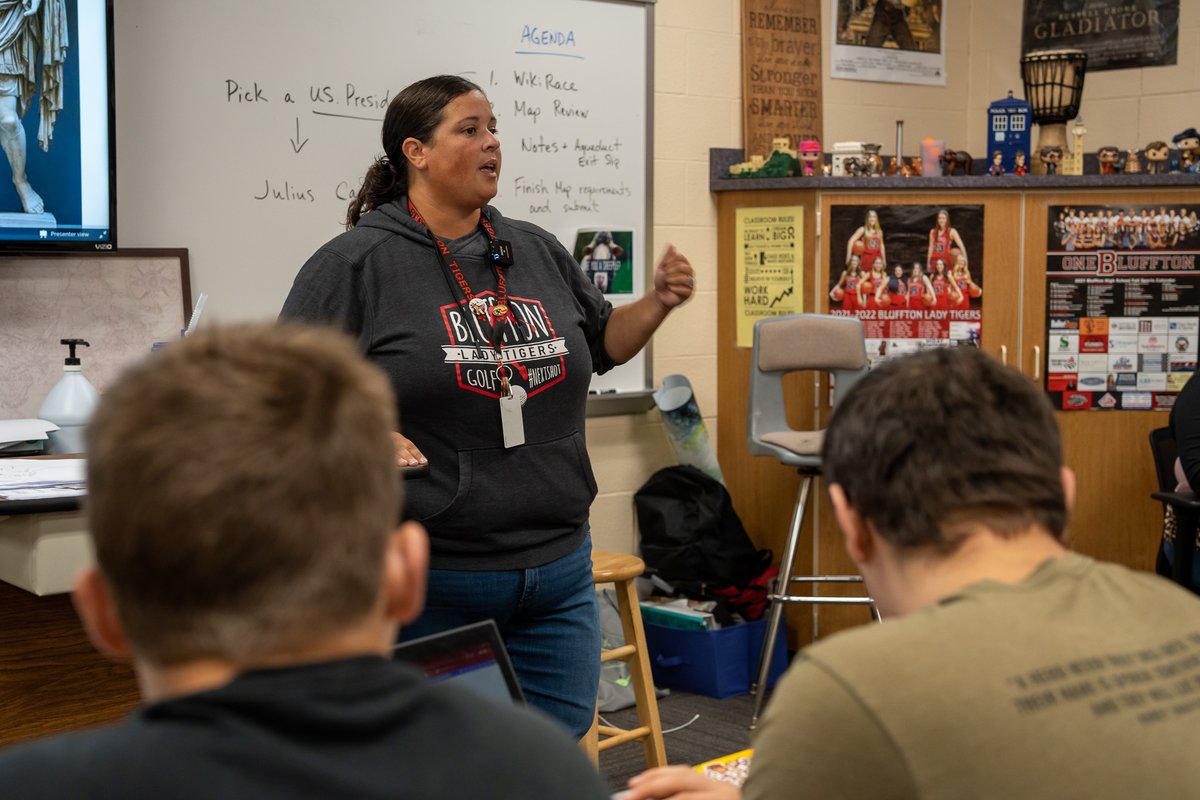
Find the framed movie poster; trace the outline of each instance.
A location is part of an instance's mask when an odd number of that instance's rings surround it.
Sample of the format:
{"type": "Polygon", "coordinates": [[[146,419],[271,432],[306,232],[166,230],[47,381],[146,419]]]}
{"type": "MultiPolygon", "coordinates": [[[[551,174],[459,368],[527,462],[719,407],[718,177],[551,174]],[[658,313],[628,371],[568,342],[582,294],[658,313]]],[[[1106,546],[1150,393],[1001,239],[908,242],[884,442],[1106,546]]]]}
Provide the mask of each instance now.
{"type": "Polygon", "coordinates": [[[1167,206],[1088,206],[1050,206],[1046,250],[1047,343],[1045,388],[1056,406],[1064,410],[1158,410],[1171,408],[1179,391],[1196,370],[1200,322],[1200,272],[1196,264],[1200,241],[1200,205],[1167,206]]]}
{"type": "Polygon", "coordinates": [[[1082,50],[1088,54],[1087,71],[1095,71],[1177,64],[1180,0],[1025,0],[1023,21],[1022,54],[1040,50],[1069,48],[1082,50]]]}
{"type": "Polygon", "coordinates": [[[985,272],[983,258],[984,207],[980,205],[835,205],[830,208],[828,305],[830,315],[859,317],[864,326],[869,363],[933,347],[980,345],[985,272]]]}
{"type": "Polygon", "coordinates": [[[944,31],[947,0],[838,0],[833,6],[831,40],[831,77],[844,79],[934,85],[946,85],[946,69],[944,31]]]}

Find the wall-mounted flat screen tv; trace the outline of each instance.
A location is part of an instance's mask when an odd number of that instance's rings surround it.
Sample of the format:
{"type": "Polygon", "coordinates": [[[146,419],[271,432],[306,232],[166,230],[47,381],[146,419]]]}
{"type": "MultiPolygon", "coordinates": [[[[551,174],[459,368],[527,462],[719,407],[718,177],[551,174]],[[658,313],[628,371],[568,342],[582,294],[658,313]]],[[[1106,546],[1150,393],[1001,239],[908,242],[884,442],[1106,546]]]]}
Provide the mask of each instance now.
{"type": "Polygon", "coordinates": [[[115,248],[115,138],[112,0],[20,0],[0,4],[0,252],[51,252],[59,250],[107,250],[115,248]]]}

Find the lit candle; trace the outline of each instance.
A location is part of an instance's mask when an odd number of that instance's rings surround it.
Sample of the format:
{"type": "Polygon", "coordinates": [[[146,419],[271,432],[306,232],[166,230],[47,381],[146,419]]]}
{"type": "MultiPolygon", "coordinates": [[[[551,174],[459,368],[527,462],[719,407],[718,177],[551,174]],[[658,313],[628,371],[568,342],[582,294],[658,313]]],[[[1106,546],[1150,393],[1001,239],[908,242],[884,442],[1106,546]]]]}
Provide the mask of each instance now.
{"type": "Polygon", "coordinates": [[[922,170],[922,176],[942,176],[940,157],[944,151],[944,140],[940,140],[929,137],[925,137],[922,141],[921,148],[922,170]]]}

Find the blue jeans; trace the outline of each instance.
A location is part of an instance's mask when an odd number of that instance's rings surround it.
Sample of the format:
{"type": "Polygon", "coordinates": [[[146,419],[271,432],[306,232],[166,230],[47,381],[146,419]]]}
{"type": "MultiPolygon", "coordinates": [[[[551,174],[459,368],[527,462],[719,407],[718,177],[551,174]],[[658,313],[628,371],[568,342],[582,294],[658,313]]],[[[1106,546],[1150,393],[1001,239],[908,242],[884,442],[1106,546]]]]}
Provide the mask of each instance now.
{"type": "Polygon", "coordinates": [[[576,739],[585,735],[593,721],[599,678],[600,635],[591,561],[590,534],[576,551],[543,566],[521,570],[487,571],[430,570],[425,610],[416,621],[402,630],[400,640],[408,640],[490,618],[495,620],[506,645],[528,703],[563,723],[576,739]]]}

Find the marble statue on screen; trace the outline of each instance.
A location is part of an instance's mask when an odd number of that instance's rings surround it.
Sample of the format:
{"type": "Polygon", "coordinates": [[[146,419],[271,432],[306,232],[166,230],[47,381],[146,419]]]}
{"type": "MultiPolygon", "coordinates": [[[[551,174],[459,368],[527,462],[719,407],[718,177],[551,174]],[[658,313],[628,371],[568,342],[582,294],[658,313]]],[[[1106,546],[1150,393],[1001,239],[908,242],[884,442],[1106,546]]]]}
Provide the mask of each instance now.
{"type": "Polygon", "coordinates": [[[67,18],[64,0],[0,0],[0,144],[11,167],[13,183],[26,214],[36,215],[45,212],[43,200],[30,184],[25,171],[27,147],[25,131],[21,120],[37,97],[39,110],[38,145],[48,153],[57,116],[63,105],[62,75],[68,44],[67,18]],[[39,72],[41,92],[38,98],[39,72]]]}

